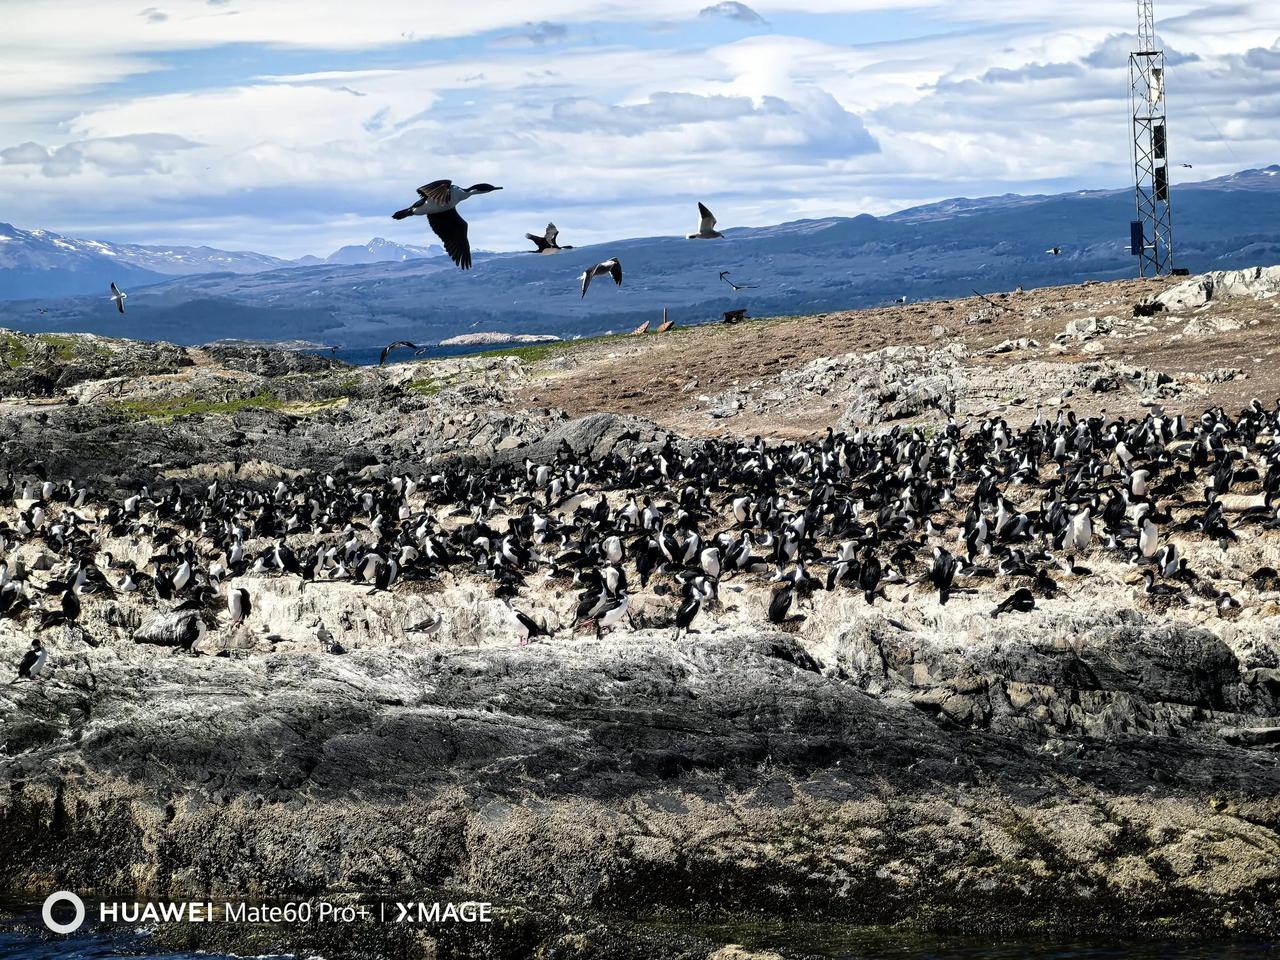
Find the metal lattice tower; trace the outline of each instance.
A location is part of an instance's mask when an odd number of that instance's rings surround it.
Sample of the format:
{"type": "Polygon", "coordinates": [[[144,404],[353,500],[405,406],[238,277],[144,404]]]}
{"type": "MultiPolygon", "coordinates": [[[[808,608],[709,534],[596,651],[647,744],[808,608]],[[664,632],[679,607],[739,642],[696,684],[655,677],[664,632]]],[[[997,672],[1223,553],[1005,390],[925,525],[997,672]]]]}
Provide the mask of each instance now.
{"type": "Polygon", "coordinates": [[[1131,250],[1139,259],[1139,275],[1144,277],[1169,274],[1173,266],[1172,212],[1170,199],[1165,96],[1165,57],[1155,34],[1153,0],[1138,0],[1138,48],[1129,57],[1136,218],[1131,225],[1131,250]]]}

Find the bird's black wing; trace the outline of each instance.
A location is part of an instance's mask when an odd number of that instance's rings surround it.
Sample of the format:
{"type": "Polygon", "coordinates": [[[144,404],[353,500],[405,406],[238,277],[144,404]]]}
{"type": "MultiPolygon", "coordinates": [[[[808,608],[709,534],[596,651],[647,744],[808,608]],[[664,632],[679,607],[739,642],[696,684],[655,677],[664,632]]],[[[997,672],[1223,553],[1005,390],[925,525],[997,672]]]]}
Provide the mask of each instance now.
{"type": "Polygon", "coordinates": [[[623,277],[621,264],[619,260],[614,260],[613,264],[610,269],[610,274],[617,285],[621,286],[623,277]]]}
{"type": "Polygon", "coordinates": [[[440,213],[427,214],[427,218],[433,230],[442,241],[447,253],[456,265],[465,270],[470,268],[472,264],[468,235],[468,226],[454,208],[440,213]]]}
{"type": "Polygon", "coordinates": [[[451,198],[452,181],[448,179],[440,179],[418,187],[417,192],[424,200],[431,201],[441,204],[447,203],[451,198]]]}
{"type": "Polygon", "coordinates": [[[533,242],[537,249],[535,252],[541,252],[549,248],[552,245],[544,238],[530,233],[526,233],[526,238],[533,242]]]}
{"type": "Polygon", "coordinates": [[[399,340],[389,344],[383,348],[380,354],[379,366],[382,366],[390,353],[396,348],[402,346],[416,351],[419,349],[417,345],[407,340],[399,340]]]}

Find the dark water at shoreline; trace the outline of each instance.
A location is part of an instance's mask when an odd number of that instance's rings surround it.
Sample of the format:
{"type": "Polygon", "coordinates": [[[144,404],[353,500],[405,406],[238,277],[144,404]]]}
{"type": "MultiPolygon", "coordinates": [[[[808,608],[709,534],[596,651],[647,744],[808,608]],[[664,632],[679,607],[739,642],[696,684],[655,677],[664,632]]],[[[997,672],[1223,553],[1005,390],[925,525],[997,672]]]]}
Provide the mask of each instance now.
{"type": "MultiPolygon", "coordinates": [[[[829,924],[778,921],[741,926],[664,923],[639,925],[649,933],[704,937],[712,941],[745,943],[752,949],[788,950],[840,960],[1277,960],[1280,956],[1280,944],[1257,940],[1196,942],[1155,940],[1015,940],[1001,943],[977,938],[934,937],[878,928],[861,928],[829,924]]],[[[191,951],[166,952],[147,949],[148,929],[86,927],[72,936],[58,937],[45,933],[37,907],[23,908],[0,920],[0,958],[8,960],[262,960],[325,960],[317,954],[226,954],[191,951]]]]}

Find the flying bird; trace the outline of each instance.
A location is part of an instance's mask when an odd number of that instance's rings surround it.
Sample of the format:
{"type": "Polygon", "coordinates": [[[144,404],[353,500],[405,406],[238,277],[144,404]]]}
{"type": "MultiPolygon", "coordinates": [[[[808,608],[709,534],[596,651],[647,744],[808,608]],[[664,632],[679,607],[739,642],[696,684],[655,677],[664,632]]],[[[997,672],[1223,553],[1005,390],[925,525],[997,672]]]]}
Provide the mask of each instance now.
{"type": "Polygon", "coordinates": [[[741,284],[737,284],[728,279],[731,274],[727,271],[721,271],[719,274],[719,279],[727,283],[735,292],[739,290],[752,288],[753,285],[741,284]]]}
{"type": "Polygon", "coordinates": [[[394,213],[392,219],[399,220],[412,216],[425,215],[434,232],[442,241],[447,253],[456,265],[462,269],[470,269],[472,264],[467,222],[461,218],[456,209],[459,204],[472,196],[493,192],[502,188],[486,183],[479,183],[466,188],[457,187],[449,179],[441,179],[418,187],[419,200],[409,206],[394,213]]]}
{"type": "Polygon", "coordinates": [[[698,206],[700,217],[698,232],[686,235],[686,239],[705,239],[722,238],[723,234],[715,230],[716,219],[711,212],[703,203],[699,202],[698,206]]]}
{"type": "Polygon", "coordinates": [[[420,347],[412,342],[405,340],[399,340],[385,346],[380,353],[379,366],[384,365],[388,357],[393,350],[399,347],[403,347],[414,350],[416,354],[426,348],[420,347]]]}
{"type": "Polygon", "coordinates": [[[1062,251],[1059,246],[1054,246],[1046,250],[1046,253],[1056,257],[1061,255],[1062,251]]]}
{"type": "Polygon", "coordinates": [[[1193,169],[1193,165],[1189,163],[1180,163],[1179,166],[1185,168],[1189,169],[1193,169]]]}
{"type": "Polygon", "coordinates": [[[111,295],[109,299],[112,299],[115,303],[120,314],[125,314],[124,300],[129,296],[124,292],[120,290],[113,280],[110,284],[111,295]]]}
{"type": "Polygon", "coordinates": [[[540,236],[530,233],[526,233],[526,238],[533,242],[536,248],[533,252],[540,254],[549,254],[564,250],[574,249],[572,245],[562,246],[558,244],[558,230],[553,223],[548,223],[544,235],[540,236]]]}
{"type": "Polygon", "coordinates": [[[580,276],[582,296],[584,298],[592,279],[597,276],[610,275],[613,279],[616,285],[621,286],[623,277],[621,263],[616,257],[597,264],[589,268],[580,276]]]}

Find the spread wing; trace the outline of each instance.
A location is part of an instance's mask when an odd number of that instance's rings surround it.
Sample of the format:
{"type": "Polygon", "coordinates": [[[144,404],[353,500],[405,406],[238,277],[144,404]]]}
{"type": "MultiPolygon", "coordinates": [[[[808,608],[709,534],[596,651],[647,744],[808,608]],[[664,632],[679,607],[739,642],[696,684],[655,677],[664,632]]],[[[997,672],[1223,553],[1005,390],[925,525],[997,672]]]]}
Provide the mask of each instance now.
{"type": "Polygon", "coordinates": [[[584,298],[594,273],[594,268],[589,268],[581,275],[581,296],[584,298]]]}
{"type": "Polygon", "coordinates": [[[419,349],[416,344],[406,340],[399,340],[390,344],[383,348],[380,354],[379,367],[384,364],[389,354],[396,348],[402,346],[416,351],[419,349]]]}
{"type": "Polygon", "coordinates": [[[545,240],[549,246],[556,246],[556,242],[558,237],[558,230],[553,223],[548,223],[545,233],[545,240]]]}
{"type": "Polygon", "coordinates": [[[551,245],[546,238],[535,235],[530,233],[526,233],[526,238],[533,242],[537,248],[536,252],[541,252],[549,248],[551,245]]]}
{"type": "Polygon", "coordinates": [[[698,206],[700,218],[699,232],[705,233],[714,230],[717,221],[713,214],[703,203],[699,202],[698,206]]]}
{"type": "Polygon", "coordinates": [[[615,259],[611,261],[609,272],[616,284],[620,286],[623,278],[620,260],[615,259]]]}
{"type": "Polygon", "coordinates": [[[462,269],[470,269],[472,262],[468,236],[468,225],[454,208],[443,212],[428,214],[427,219],[433,230],[443,243],[447,253],[456,265],[462,269]]]}
{"type": "Polygon", "coordinates": [[[440,179],[418,187],[417,192],[424,200],[440,204],[448,203],[451,198],[452,181],[447,179],[440,179]]]}

